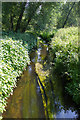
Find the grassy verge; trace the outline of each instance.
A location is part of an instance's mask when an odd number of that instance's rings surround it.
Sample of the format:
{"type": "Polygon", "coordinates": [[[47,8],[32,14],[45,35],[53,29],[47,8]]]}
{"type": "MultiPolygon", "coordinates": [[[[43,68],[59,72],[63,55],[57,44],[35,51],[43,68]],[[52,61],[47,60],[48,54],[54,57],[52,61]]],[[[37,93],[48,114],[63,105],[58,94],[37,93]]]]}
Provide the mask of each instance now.
{"type": "Polygon", "coordinates": [[[6,100],[10,95],[11,94],[13,93],[13,88],[16,87],[16,83],[17,79],[16,78],[20,76],[23,70],[27,65],[28,63],[29,65],[30,59],[29,61],[28,51],[22,44],[20,41],[15,41],[14,39],[14,42],[11,38],[7,40],[3,39],[0,40],[0,116],[2,112],[3,114],[3,110],[5,110],[6,100]]]}
{"type": "Polygon", "coordinates": [[[74,101],[78,104],[80,104],[80,69],[79,65],[80,67],[80,62],[78,56],[79,52],[78,41],[78,28],[76,27],[69,27],[71,28],[67,28],[61,29],[57,32],[52,40],[51,44],[52,50],[53,48],[53,53],[55,57],[53,63],[54,61],[54,68],[55,72],[65,77],[66,77],[66,87],[65,87],[68,93],[72,96],[74,101]]]}

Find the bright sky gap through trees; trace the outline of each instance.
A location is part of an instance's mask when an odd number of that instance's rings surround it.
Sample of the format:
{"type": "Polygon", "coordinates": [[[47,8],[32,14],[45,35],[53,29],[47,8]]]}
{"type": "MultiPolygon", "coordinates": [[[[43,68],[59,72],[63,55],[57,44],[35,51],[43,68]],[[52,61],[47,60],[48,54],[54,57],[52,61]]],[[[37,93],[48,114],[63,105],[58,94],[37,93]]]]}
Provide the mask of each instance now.
{"type": "MultiPolygon", "coordinates": [[[[79,2],[79,0],[29,0],[30,3],[31,2],[79,2]]],[[[27,2],[28,0],[0,0],[2,2],[27,2]]]]}

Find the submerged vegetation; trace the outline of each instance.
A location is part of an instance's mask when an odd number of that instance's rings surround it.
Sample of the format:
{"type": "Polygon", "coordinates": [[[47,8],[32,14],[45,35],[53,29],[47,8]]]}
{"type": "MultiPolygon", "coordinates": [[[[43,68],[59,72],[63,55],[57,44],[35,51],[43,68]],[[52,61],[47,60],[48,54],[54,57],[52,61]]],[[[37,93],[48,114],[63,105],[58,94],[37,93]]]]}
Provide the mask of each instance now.
{"type": "Polygon", "coordinates": [[[13,93],[13,87],[16,87],[17,77],[19,77],[21,74],[23,70],[27,65],[28,64],[30,63],[30,58],[29,60],[28,52],[25,47],[24,47],[20,41],[13,41],[12,39],[4,40],[6,39],[1,39],[0,42],[0,57],[1,55],[0,60],[0,90],[1,88],[0,95],[0,113],[4,112],[2,111],[5,110],[6,100],[10,95],[11,94],[13,93]]]}
{"type": "Polygon", "coordinates": [[[36,63],[35,66],[36,72],[38,75],[42,83],[42,80],[44,83],[44,79],[45,80],[48,75],[49,77],[49,70],[45,71],[44,72],[42,64],[38,63],[36,63]]]}
{"type": "MultiPolygon", "coordinates": [[[[42,56],[44,52],[46,46],[44,44],[44,48],[43,53],[41,50],[41,57],[42,61],[39,63],[37,63],[35,64],[36,72],[38,76],[38,80],[40,87],[42,95],[44,107],[45,109],[45,113],[47,117],[52,118],[54,117],[55,119],[55,113],[60,113],[61,110],[65,111],[64,116],[65,116],[67,110],[67,113],[71,106],[71,111],[73,111],[72,104],[75,103],[79,105],[80,101],[80,95],[79,97],[80,91],[80,87],[79,70],[79,63],[78,52],[79,54],[78,47],[78,28],[76,27],[71,27],[69,28],[61,29],[57,32],[52,40],[50,47],[51,47],[47,53],[48,54],[46,58],[46,53],[45,51],[44,58],[42,56]],[[68,101],[69,98],[71,101],[68,101]],[[61,39],[64,37],[65,39],[61,39]],[[76,55],[76,57],[74,56],[72,55],[76,55]],[[70,39],[66,38],[69,37],[70,39]],[[70,99],[71,97],[72,99],[70,99]],[[64,36],[65,34],[65,37],[64,36]]],[[[77,105],[77,109],[80,109],[79,106],[78,106],[77,105]]],[[[43,49],[43,46],[42,47],[43,49]]]]}

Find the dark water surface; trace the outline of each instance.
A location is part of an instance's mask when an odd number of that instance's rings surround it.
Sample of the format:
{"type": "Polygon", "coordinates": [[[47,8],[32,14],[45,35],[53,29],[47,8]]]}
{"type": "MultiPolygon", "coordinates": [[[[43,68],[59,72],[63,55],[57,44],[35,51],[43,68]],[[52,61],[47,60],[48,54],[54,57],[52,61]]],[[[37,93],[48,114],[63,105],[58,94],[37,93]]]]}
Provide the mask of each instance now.
{"type": "Polygon", "coordinates": [[[38,50],[34,52],[34,50],[30,55],[31,59],[31,63],[24,72],[20,79],[17,83],[17,87],[14,89],[14,93],[10,97],[8,100],[8,104],[7,105],[6,110],[3,114],[3,118],[48,118],[46,117],[53,118],[78,118],[79,114],[79,112],[77,109],[77,108],[71,98],[66,94],[64,94],[64,90],[63,88],[64,84],[60,80],[58,76],[54,75],[53,70],[53,66],[51,66],[50,59],[51,59],[50,56],[48,49],[48,47],[45,43],[45,45],[40,44],[38,50]],[[38,78],[35,71],[35,63],[37,63],[37,62],[43,65],[45,69],[50,69],[50,73],[49,77],[46,78],[45,82],[45,88],[47,99],[47,104],[45,108],[45,101],[42,96],[44,96],[43,93],[42,93],[38,83],[38,78]],[[47,109],[47,114],[46,112],[47,109]],[[45,63],[47,64],[44,64],[45,63]]]}

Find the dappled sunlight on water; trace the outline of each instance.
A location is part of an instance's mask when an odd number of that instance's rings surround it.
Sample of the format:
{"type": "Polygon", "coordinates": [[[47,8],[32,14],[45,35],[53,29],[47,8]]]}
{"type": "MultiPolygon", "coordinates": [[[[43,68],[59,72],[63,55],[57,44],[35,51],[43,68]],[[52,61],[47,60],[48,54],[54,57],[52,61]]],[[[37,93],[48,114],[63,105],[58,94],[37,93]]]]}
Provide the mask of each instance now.
{"type": "Polygon", "coordinates": [[[64,87],[63,89],[64,83],[60,80],[59,76],[56,76],[53,71],[54,67],[52,65],[50,61],[51,57],[50,57],[48,45],[46,45],[40,44],[38,50],[34,52],[34,50],[30,55],[31,62],[29,66],[27,66],[27,70],[25,70],[19,81],[17,83],[17,88],[14,89],[14,92],[12,96],[8,99],[8,103],[6,108],[6,112],[3,113],[3,117],[6,118],[47,118],[45,117],[54,118],[74,118],[78,117],[78,112],[77,108],[74,104],[72,100],[68,95],[64,93],[64,87]],[[40,78],[40,82],[39,80],[40,78]]]}
{"type": "Polygon", "coordinates": [[[37,79],[35,71],[34,63],[32,61],[31,64],[28,66],[26,72],[25,70],[23,75],[22,75],[20,80],[19,80],[17,84],[17,88],[14,89],[14,92],[12,96],[11,95],[8,101],[8,106],[6,108],[6,112],[3,113],[3,117],[6,118],[43,118],[45,117],[43,105],[42,98],[40,91],[40,88],[37,82],[36,83],[37,79]]]}

